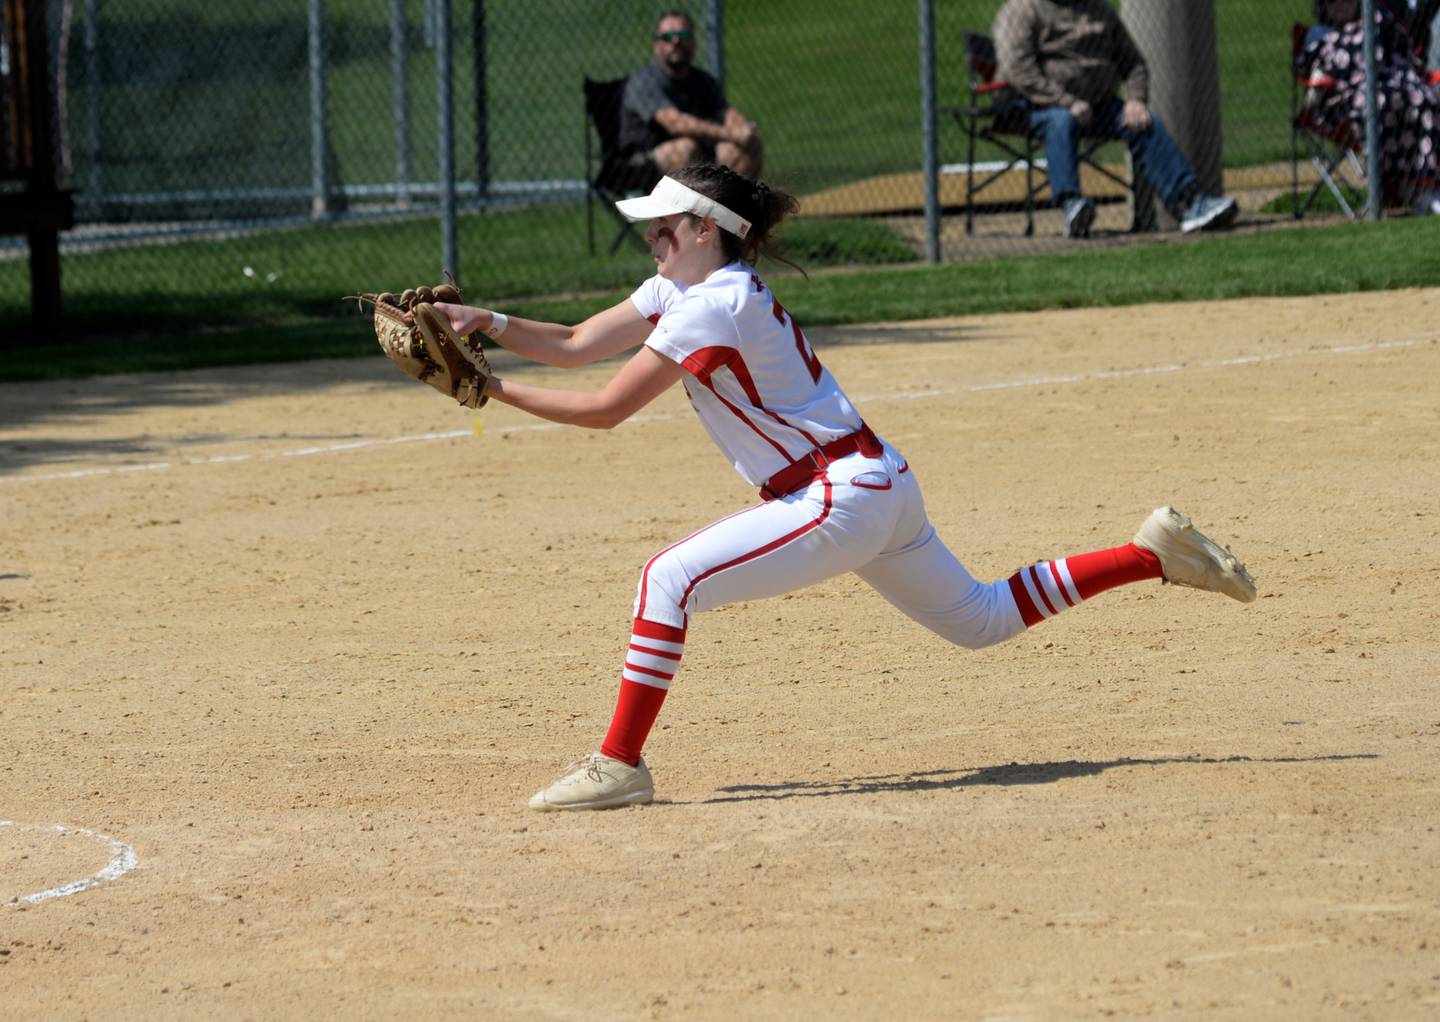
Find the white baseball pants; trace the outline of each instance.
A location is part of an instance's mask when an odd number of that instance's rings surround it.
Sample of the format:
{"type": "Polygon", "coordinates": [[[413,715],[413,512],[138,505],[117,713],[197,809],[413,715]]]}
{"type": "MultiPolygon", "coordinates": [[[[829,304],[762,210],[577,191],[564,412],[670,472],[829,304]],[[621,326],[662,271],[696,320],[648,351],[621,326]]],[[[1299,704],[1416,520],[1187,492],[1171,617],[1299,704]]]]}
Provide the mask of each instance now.
{"type": "Polygon", "coordinates": [[[974,650],[1002,642],[1026,628],[1006,582],[978,583],[941,540],[926,515],[920,488],[902,456],[887,444],[881,457],[872,459],[858,453],[831,463],[824,477],[803,490],[742,510],[702,529],[655,555],[641,572],[634,617],[684,630],[690,615],[736,601],[752,600],[791,592],[848,571],[856,573],[903,613],[951,642],[974,650]]]}

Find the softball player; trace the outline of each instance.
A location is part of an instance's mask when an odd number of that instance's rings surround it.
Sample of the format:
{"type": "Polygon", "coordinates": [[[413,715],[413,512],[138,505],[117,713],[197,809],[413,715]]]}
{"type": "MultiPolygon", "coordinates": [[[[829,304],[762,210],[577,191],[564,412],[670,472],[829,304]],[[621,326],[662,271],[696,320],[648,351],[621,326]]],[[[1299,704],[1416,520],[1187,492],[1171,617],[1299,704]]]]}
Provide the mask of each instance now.
{"type": "Polygon", "coordinates": [[[760,501],[658,551],[641,570],[616,710],[603,743],[530,800],[537,810],[596,809],[651,802],[654,785],[641,751],[681,662],[691,616],[726,603],[786,593],[842,573],[854,571],[900,611],[957,645],[976,649],[1000,642],[1115,585],[1157,578],[1251,602],[1257,593],[1244,567],[1169,507],[1153,511],[1130,544],[1030,566],[997,583],[978,583],[946,547],[927,518],[919,485],[904,456],[872,431],[814,352],[798,324],[752,267],[775,226],[799,207],[791,195],[706,162],[673,170],[649,195],[616,203],[630,220],[649,220],[646,236],[658,270],[627,299],[574,327],[531,321],[474,306],[437,304],[460,335],[479,329],[508,349],[531,360],[569,368],[639,347],[604,388],[588,392],[541,388],[492,377],[488,397],[546,419],[593,428],[615,427],[679,381],[712,439],[744,479],[759,489],[760,501]]]}

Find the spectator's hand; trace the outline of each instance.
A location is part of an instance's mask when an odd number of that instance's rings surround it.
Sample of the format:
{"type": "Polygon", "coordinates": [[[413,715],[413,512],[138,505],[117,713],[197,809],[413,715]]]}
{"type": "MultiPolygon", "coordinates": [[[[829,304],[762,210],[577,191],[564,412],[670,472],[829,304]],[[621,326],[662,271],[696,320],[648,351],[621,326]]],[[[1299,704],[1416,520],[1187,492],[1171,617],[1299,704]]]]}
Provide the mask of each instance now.
{"type": "Polygon", "coordinates": [[[756,135],[757,127],[754,121],[746,120],[729,125],[728,140],[742,147],[748,146],[756,135]]]}
{"type": "Polygon", "coordinates": [[[1149,130],[1152,124],[1152,117],[1146,105],[1138,100],[1127,100],[1124,105],[1122,115],[1122,123],[1125,128],[1138,133],[1149,130]]]}
{"type": "Polygon", "coordinates": [[[1091,105],[1086,101],[1082,99],[1077,99],[1070,105],[1069,109],[1071,113],[1082,127],[1088,127],[1093,119],[1093,111],[1091,105]]]}

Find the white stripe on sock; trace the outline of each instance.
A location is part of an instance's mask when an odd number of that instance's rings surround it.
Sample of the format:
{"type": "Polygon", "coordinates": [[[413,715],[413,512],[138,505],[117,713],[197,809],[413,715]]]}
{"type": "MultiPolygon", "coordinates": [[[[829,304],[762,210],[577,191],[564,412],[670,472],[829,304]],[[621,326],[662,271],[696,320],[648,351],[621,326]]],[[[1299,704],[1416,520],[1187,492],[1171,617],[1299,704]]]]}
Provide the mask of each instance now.
{"type": "Polygon", "coordinates": [[[663,678],[659,678],[649,674],[633,671],[628,661],[621,675],[624,680],[668,691],[672,683],[673,675],[663,678]]]}
{"type": "Polygon", "coordinates": [[[1033,568],[1021,569],[1019,574],[1035,609],[1040,613],[1042,619],[1047,619],[1053,616],[1052,612],[1048,609],[1038,590],[1033,577],[1033,568]]]}
{"type": "Polygon", "coordinates": [[[1061,559],[1054,562],[1056,569],[1065,588],[1071,606],[1077,606],[1083,601],[1074,582],[1068,567],[1067,559],[1061,559]]]}
{"type": "Polygon", "coordinates": [[[1059,580],[1052,573],[1048,562],[1040,562],[1035,565],[1037,577],[1043,587],[1052,607],[1058,612],[1068,609],[1069,603],[1061,593],[1059,580]]]}

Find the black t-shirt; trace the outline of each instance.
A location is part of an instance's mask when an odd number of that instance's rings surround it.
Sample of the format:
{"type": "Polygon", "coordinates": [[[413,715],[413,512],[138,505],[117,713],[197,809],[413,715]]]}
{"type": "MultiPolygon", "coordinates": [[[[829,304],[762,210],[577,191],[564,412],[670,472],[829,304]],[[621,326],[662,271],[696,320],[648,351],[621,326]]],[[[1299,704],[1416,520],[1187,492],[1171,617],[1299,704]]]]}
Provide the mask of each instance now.
{"type": "Polygon", "coordinates": [[[623,148],[649,150],[671,138],[670,134],[654,121],[655,112],[672,107],[684,113],[716,123],[722,123],[729,105],[717,80],[705,71],[693,67],[685,78],[671,78],[654,60],[628,76],[623,94],[621,117],[620,141],[623,148]]]}

